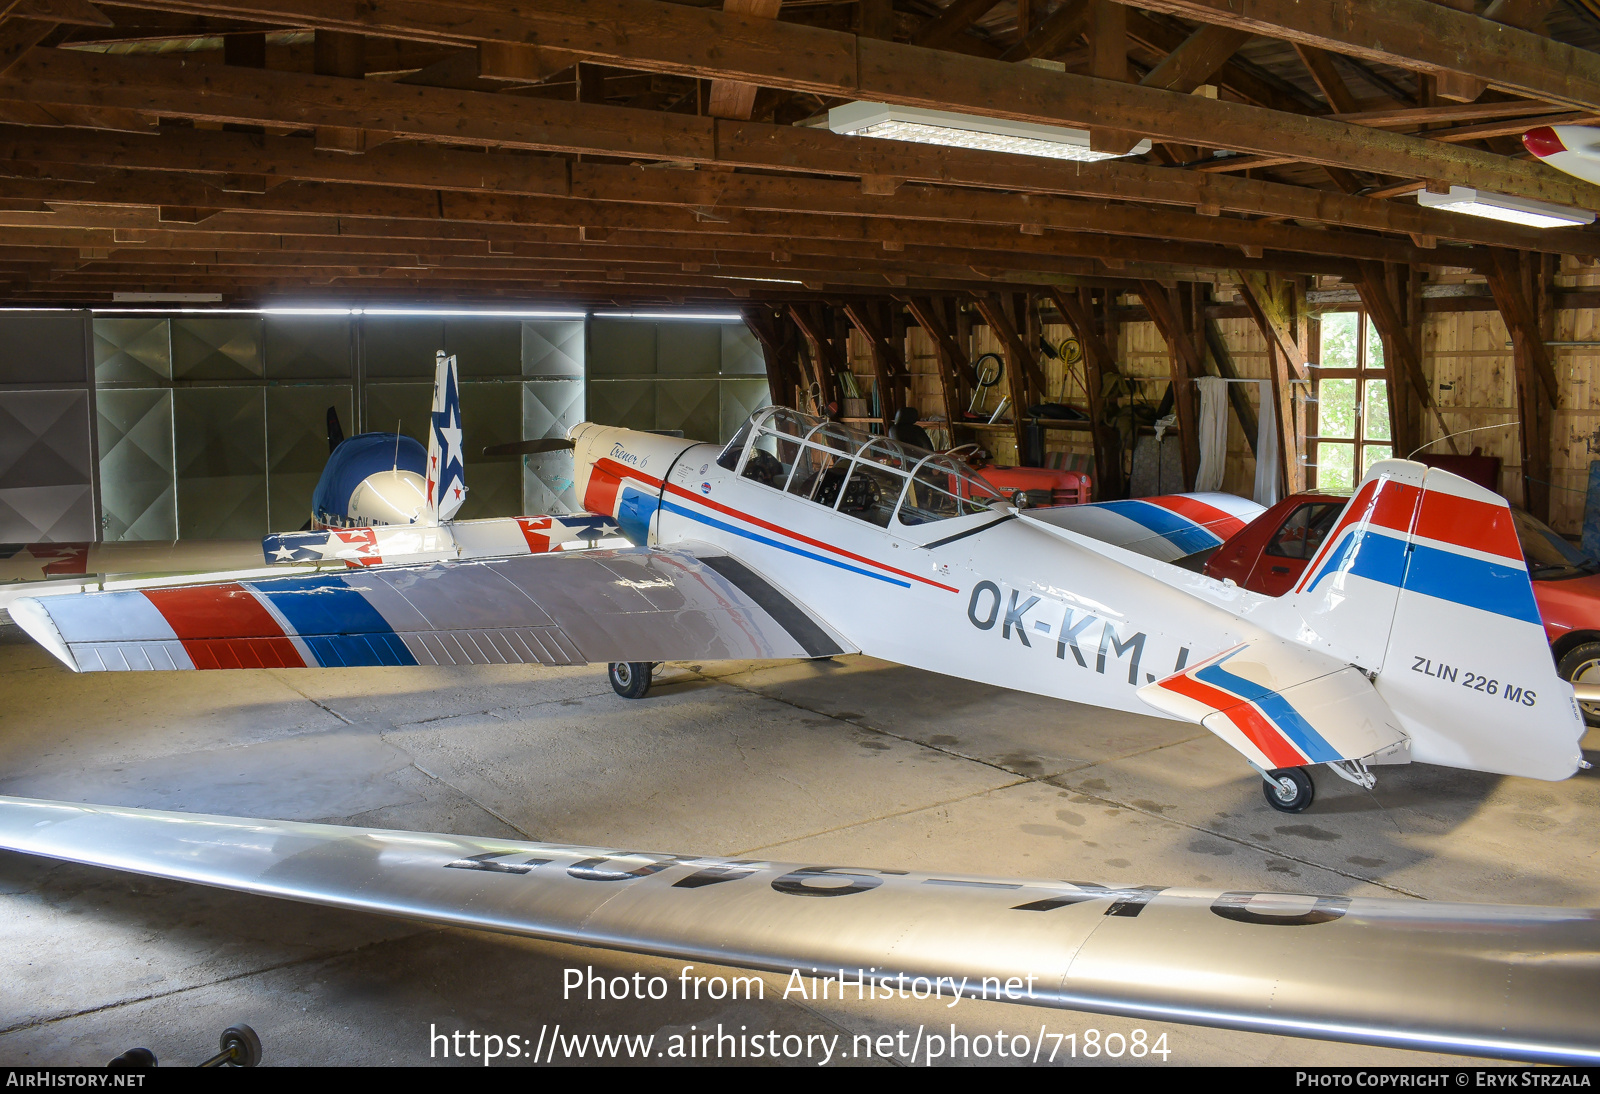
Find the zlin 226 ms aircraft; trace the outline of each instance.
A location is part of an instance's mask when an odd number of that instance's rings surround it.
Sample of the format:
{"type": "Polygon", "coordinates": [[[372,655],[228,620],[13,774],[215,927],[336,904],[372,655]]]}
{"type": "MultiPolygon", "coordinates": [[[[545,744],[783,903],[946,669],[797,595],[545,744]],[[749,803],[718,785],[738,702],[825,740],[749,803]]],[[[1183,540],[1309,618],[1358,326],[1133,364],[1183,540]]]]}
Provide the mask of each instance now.
{"type": "MultiPolygon", "coordinates": [[[[586,423],[571,430],[580,495],[592,515],[366,529],[345,571],[181,587],[17,600],[12,617],[73,670],[497,663],[610,663],[614,688],[641,697],[657,661],[818,657],[856,651],[934,672],[1061,699],[1199,723],[1236,750],[1264,779],[1266,801],[1283,812],[1303,812],[1315,794],[1307,769],[1316,764],[1370,789],[1375,765],[1421,762],[1545,780],[1563,780],[1582,767],[1583,722],[1571,686],[1556,676],[1506,500],[1452,474],[1400,459],[1374,464],[1293,591],[1267,598],[1117,544],[1106,524],[1184,525],[1153,541],[1181,555],[1190,535],[1216,536],[1172,513],[1192,499],[1109,503],[1050,511],[1017,510],[964,464],[785,408],[757,413],[725,447],[586,423]],[[633,547],[558,551],[564,542],[610,532],[613,525],[633,547]]],[[[458,471],[459,437],[443,434],[437,413],[429,458],[458,471]]],[[[268,552],[316,541],[338,558],[332,531],[267,538],[268,552]]],[[[440,514],[439,479],[429,475],[428,509],[440,514]]],[[[443,408],[455,379],[441,360],[443,408]]]]}

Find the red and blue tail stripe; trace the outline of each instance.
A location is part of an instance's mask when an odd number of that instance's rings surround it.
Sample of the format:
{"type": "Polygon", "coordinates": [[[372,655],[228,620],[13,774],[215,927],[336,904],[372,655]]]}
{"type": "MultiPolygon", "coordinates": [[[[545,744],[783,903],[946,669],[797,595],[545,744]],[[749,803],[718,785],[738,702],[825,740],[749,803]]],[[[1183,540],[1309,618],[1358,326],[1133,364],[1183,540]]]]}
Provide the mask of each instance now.
{"type": "Polygon", "coordinates": [[[1308,569],[1298,591],[1312,592],[1329,577],[1344,573],[1537,625],[1540,619],[1510,511],[1506,507],[1429,488],[1378,479],[1366,483],[1348,505],[1323,550],[1308,569]]]}

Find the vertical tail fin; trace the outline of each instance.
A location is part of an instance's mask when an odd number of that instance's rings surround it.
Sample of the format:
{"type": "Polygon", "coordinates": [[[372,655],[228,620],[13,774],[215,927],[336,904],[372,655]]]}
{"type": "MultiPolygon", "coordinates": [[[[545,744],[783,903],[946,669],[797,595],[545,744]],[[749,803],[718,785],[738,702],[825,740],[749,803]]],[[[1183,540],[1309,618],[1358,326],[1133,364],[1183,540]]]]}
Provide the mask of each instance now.
{"type": "Polygon", "coordinates": [[[427,465],[427,506],[431,523],[438,524],[450,520],[461,507],[466,493],[457,364],[455,356],[447,356],[441,349],[437,354],[427,465]]]}
{"type": "Polygon", "coordinates": [[[1399,459],[1374,464],[1292,593],[1282,599],[1297,639],[1365,669],[1411,739],[1414,760],[1550,780],[1568,777],[1578,768],[1583,724],[1570,687],[1557,677],[1509,506],[1504,498],[1447,472],[1399,459]]]}

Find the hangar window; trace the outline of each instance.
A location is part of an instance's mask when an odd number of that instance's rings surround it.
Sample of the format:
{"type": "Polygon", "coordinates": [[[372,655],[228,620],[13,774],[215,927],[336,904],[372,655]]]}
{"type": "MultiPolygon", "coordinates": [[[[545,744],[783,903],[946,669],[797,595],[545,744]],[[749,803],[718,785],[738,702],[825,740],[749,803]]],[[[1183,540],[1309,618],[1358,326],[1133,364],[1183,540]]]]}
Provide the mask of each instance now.
{"type": "Polygon", "coordinates": [[[1315,399],[1307,444],[1318,490],[1351,490],[1373,463],[1393,455],[1384,349],[1377,330],[1363,311],[1324,313],[1320,323],[1320,360],[1315,375],[1315,399]]]}

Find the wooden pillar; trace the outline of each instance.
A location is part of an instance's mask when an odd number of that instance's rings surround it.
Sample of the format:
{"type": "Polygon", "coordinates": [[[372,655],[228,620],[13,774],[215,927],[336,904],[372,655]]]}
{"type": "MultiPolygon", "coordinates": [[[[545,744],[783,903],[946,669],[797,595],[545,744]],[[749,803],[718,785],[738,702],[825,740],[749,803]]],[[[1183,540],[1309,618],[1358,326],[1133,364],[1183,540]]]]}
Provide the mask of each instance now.
{"type": "Polygon", "coordinates": [[[1275,406],[1278,415],[1285,489],[1288,494],[1306,489],[1305,465],[1307,457],[1305,400],[1309,397],[1310,374],[1305,350],[1305,313],[1294,284],[1276,285],[1264,274],[1242,271],[1237,273],[1241,298],[1267,343],[1275,406]]]}
{"type": "Polygon", "coordinates": [[[1363,263],[1357,287],[1369,319],[1377,328],[1384,345],[1386,368],[1390,377],[1391,421],[1401,423],[1395,434],[1395,455],[1404,457],[1422,444],[1421,420],[1424,409],[1431,412],[1450,451],[1459,452],[1459,447],[1436,404],[1422,368],[1420,350],[1420,287],[1415,302],[1407,301],[1411,294],[1410,275],[1398,270],[1391,272],[1376,263],[1363,263]],[[1401,386],[1396,371],[1408,390],[1403,394],[1404,420],[1395,414],[1398,390],[1401,386]],[[1407,317],[1408,306],[1414,308],[1414,314],[1407,317]]]}
{"type": "Polygon", "coordinates": [[[770,398],[774,405],[802,408],[799,388],[804,386],[797,358],[795,328],[786,317],[777,317],[767,306],[750,306],[741,310],[747,326],[760,343],[766,364],[770,398]]]}
{"type": "Polygon", "coordinates": [[[1122,448],[1120,436],[1115,426],[1106,421],[1104,402],[1104,379],[1119,372],[1114,353],[1099,330],[1094,317],[1091,290],[1082,288],[1075,294],[1052,285],[1048,290],[1065,320],[1073,329],[1083,351],[1085,379],[1095,460],[1094,488],[1096,500],[1110,500],[1126,496],[1126,484],[1122,475],[1122,448]]]}
{"type": "Polygon", "coordinates": [[[946,300],[923,297],[910,297],[904,302],[932,342],[939,371],[944,412],[951,427],[951,444],[957,444],[953,427],[962,420],[964,390],[963,379],[969,384],[975,382],[966,347],[953,335],[947,312],[948,304],[946,300]]]}
{"type": "Polygon", "coordinates": [[[846,353],[844,366],[840,364],[841,353],[834,343],[829,322],[831,318],[823,305],[813,304],[790,304],[789,315],[807,341],[814,370],[813,378],[820,394],[820,413],[842,414],[843,402],[838,380],[838,368],[848,366],[846,353]]]}
{"type": "Polygon", "coordinates": [[[1020,458],[1025,449],[1025,422],[1023,413],[1028,405],[1028,383],[1032,383],[1036,389],[1043,390],[1044,386],[1033,349],[1026,345],[999,295],[976,296],[974,302],[1005,348],[1006,364],[1005,372],[1012,404],[1013,430],[1020,458]]]}
{"type": "MultiPolygon", "coordinates": [[[[1128,81],[1128,54],[1127,9],[1112,0],[1096,0],[1089,14],[1088,38],[1090,47],[1089,74],[1095,78],[1123,82],[1128,81]]],[[[1091,128],[1090,145],[1092,150],[1121,155],[1131,150],[1141,138],[1139,134],[1118,130],[1091,128]]]]}
{"type": "Polygon", "coordinates": [[[858,299],[845,303],[844,310],[851,322],[869,343],[879,395],[879,416],[886,430],[900,408],[905,404],[902,390],[906,372],[903,361],[903,352],[891,344],[892,324],[887,327],[877,301],[858,299]]]}
{"type": "Polygon", "coordinates": [[[1184,314],[1187,309],[1180,301],[1177,289],[1169,290],[1157,282],[1140,280],[1138,292],[1147,312],[1168,346],[1171,381],[1181,449],[1185,491],[1193,489],[1198,470],[1199,454],[1195,378],[1205,374],[1202,356],[1190,335],[1184,314]]]}
{"type": "Polygon", "coordinates": [[[1546,341],[1546,326],[1553,326],[1553,306],[1543,299],[1551,295],[1545,282],[1546,266],[1541,255],[1497,250],[1491,252],[1490,287],[1512,338],[1518,404],[1521,420],[1520,432],[1524,507],[1541,520],[1548,520],[1552,457],[1553,412],[1557,404],[1559,387],[1546,341]]]}

